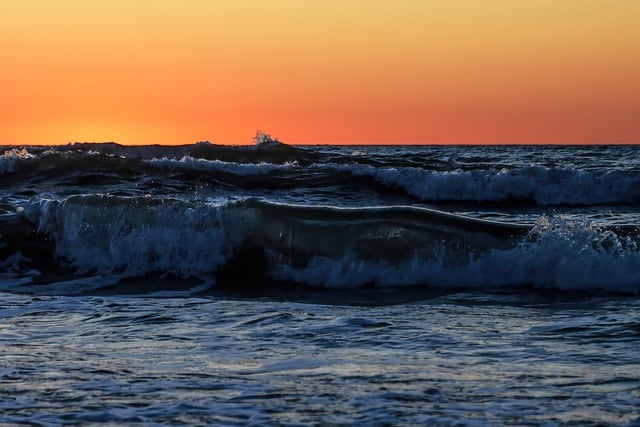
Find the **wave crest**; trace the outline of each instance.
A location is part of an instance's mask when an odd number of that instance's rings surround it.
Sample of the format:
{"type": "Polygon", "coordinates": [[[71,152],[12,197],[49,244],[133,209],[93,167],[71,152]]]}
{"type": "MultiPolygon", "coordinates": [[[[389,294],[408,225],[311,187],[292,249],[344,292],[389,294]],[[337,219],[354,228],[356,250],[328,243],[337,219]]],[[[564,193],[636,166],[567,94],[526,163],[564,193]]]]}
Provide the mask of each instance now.
{"type": "Polygon", "coordinates": [[[345,170],[357,176],[371,176],[384,185],[400,188],[423,201],[448,201],[501,202],[515,200],[530,201],[540,205],[576,205],[625,204],[640,202],[640,174],[628,171],[591,171],[531,166],[517,169],[436,171],[413,167],[399,168],[378,168],[366,165],[336,165],[336,169],[345,170]]]}
{"type": "Polygon", "coordinates": [[[221,146],[205,142],[189,145],[168,147],[158,146],[122,146],[115,144],[76,144],[60,147],[45,147],[9,148],[0,158],[0,175],[6,178],[4,185],[22,186],[26,182],[40,184],[43,178],[65,185],[104,184],[122,183],[127,189],[132,181],[143,182],[152,174],[159,182],[168,178],[178,187],[191,185],[194,177],[211,178],[212,171],[219,182],[243,196],[258,188],[274,188],[286,183],[299,194],[310,189],[328,189],[338,199],[346,193],[364,189],[408,203],[417,200],[428,203],[486,203],[505,204],[515,202],[543,206],[573,206],[632,205],[640,202],[640,173],[634,169],[585,169],[577,166],[562,168],[532,165],[528,166],[509,166],[498,169],[484,163],[446,163],[446,170],[440,170],[435,159],[421,167],[415,166],[417,160],[398,162],[406,166],[389,166],[390,160],[380,156],[368,158],[328,150],[292,147],[263,135],[258,137],[263,142],[254,146],[221,146]],[[233,179],[238,176],[261,176],[260,180],[233,179]],[[167,177],[166,171],[189,171],[185,175],[172,173],[167,177]]]}
{"type": "MultiPolygon", "coordinates": [[[[0,269],[6,277],[32,277],[39,268],[42,276],[25,288],[23,281],[17,289],[26,292],[65,292],[59,283],[60,272],[46,268],[51,263],[72,269],[67,279],[85,280],[99,277],[113,284],[125,278],[143,278],[158,275],[197,279],[221,289],[269,289],[283,283],[336,289],[368,287],[382,288],[408,286],[447,289],[470,288],[515,290],[523,286],[548,289],[636,293],[640,292],[640,258],[638,230],[633,227],[602,228],[591,223],[544,217],[533,227],[483,221],[426,209],[403,207],[363,208],[306,207],[265,203],[252,199],[219,204],[147,198],[104,196],[73,196],[60,201],[48,200],[36,201],[24,207],[24,217],[38,226],[38,237],[26,232],[12,240],[15,245],[24,245],[23,239],[39,239],[53,243],[48,260],[42,256],[29,262],[22,246],[14,246],[15,257],[0,269]]],[[[5,243],[15,226],[7,226],[0,237],[5,243]]],[[[84,293],[96,290],[87,284],[84,293]]]]}
{"type": "Polygon", "coordinates": [[[433,257],[415,256],[399,265],[383,261],[374,262],[353,257],[335,258],[316,256],[303,268],[294,268],[289,265],[280,265],[276,275],[281,280],[293,280],[319,286],[354,288],[362,286],[415,286],[426,285],[435,288],[488,290],[492,289],[515,290],[522,287],[590,292],[616,292],[636,294],[640,292],[640,253],[638,249],[638,229],[617,234],[612,230],[595,226],[586,221],[571,221],[561,218],[551,218],[543,217],[527,236],[511,249],[492,249],[483,254],[468,252],[464,254],[465,260],[454,265],[447,263],[444,256],[446,245],[444,241],[433,249],[433,257]]]}
{"type": "Polygon", "coordinates": [[[157,200],[142,198],[125,198],[106,196],[73,196],[61,201],[44,200],[30,206],[27,215],[38,224],[39,232],[47,234],[55,243],[55,256],[69,260],[79,274],[93,272],[102,275],[141,276],[155,271],[186,277],[212,273],[226,260],[232,250],[242,238],[242,231],[226,224],[221,205],[187,203],[176,200],[157,200]]]}

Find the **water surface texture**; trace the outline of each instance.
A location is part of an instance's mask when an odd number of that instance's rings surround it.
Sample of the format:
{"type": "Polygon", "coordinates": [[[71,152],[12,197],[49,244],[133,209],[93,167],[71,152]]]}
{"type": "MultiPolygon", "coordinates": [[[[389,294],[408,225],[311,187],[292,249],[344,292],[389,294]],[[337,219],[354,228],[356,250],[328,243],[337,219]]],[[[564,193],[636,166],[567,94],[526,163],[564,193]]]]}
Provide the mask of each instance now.
{"type": "Polygon", "coordinates": [[[155,146],[125,147],[114,144],[76,144],[59,147],[1,147],[0,168],[0,423],[11,425],[112,424],[233,425],[640,425],[640,260],[640,162],[636,146],[509,147],[415,146],[293,147],[264,138],[256,146],[227,147],[204,143],[174,147],[155,146]]]}

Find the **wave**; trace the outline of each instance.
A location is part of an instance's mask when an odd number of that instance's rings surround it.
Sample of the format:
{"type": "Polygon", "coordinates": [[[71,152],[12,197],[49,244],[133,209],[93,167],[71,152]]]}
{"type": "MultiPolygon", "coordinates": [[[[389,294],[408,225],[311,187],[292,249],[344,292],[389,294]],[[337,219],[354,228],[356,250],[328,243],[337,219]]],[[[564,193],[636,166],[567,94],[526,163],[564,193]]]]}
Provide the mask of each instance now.
{"type": "Polygon", "coordinates": [[[17,213],[0,218],[1,290],[41,294],[95,293],[110,289],[114,292],[140,292],[140,283],[157,282],[168,287],[187,282],[199,292],[264,292],[284,286],[329,289],[389,288],[415,286],[433,289],[499,289],[516,291],[522,287],[597,292],[640,293],[640,256],[637,227],[601,228],[590,223],[543,217],[535,226],[506,224],[469,218],[428,209],[407,207],[361,208],[314,207],[267,203],[253,199],[221,203],[191,202],[175,199],[94,195],[68,197],[60,200],[42,199],[23,204],[17,213]]]}
{"type": "Polygon", "coordinates": [[[560,205],[588,205],[631,204],[640,203],[640,173],[632,171],[608,170],[591,171],[537,166],[531,166],[514,169],[488,170],[470,170],[436,171],[413,167],[399,168],[378,168],[366,165],[335,165],[336,169],[346,171],[357,176],[371,176],[384,185],[399,188],[424,201],[487,202],[526,201],[545,206],[560,205]]]}
{"type": "Polygon", "coordinates": [[[260,162],[283,163],[296,160],[303,161],[314,161],[318,155],[311,150],[291,146],[275,140],[273,141],[263,141],[254,145],[242,145],[234,146],[213,144],[207,141],[198,142],[193,144],[167,146],[163,145],[122,145],[115,143],[76,143],[58,146],[27,146],[23,147],[7,146],[0,146],[0,150],[5,154],[0,155],[0,165],[5,158],[9,160],[17,156],[24,159],[42,156],[51,156],[52,154],[72,156],[81,156],[85,154],[98,154],[115,157],[131,159],[141,159],[168,158],[179,159],[187,156],[195,158],[231,162],[260,162]]]}
{"type": "Polygon", "coordinates": [[[316,178],[321,178],[327,187],[346,182],[343,176],[369,177],[386,189],[397,189],[424,202],[490,202],[494,203],[518,201],[544,206],[570,206],[636,204],[640,202],[640,174],[632,171],[591,171],[533,166],[515,169],[455,171],[437,171],[414,167],[379,167],[354,163],[348,164],[321,164],[301,165],[297,161],[281,164],[263,163],[236,163],[185,157],[181,159],[153,159],[146,162],[157,168],[178,169],[206,172],[223,172],[228,174],[246,176],[268,175],[275,172],[290,173],[292,180],[305,173],[314,173],[316,178]]]}
{"type": "MultiPolygon", "coordinates": [[[[553,219],[550,226],[545,218],[517,246],[507,250],[492,249],[482,254],[468,252],[461,263],[451,264],[435,250],[433,256],[428,258],[417,256],[400,264],[373,262],[352,257],[338,259],[320,256],[314,257],[305,268],[293,268],[288,265],[281,265],[275,276],[279,279],[290,279],[318,286],[350,287],[368,285],[377,286],[414,286],[427,285],[432,288],[518,291],[522,288],[605,293],[640,293],[640,253],[637,246],[637,237],[621,237],[611,231],[604,231],[587,224],[571,222],[561,219],[553,219]]],[[[442,251],[447,243],[442,241],[442,251]]]]}
{"type": "MultiPolygon", "coordinates": [[[[458,169],[455,163],[445,170],[433,169],[443,167],[438,158],[421,167],[415,166],[416,158],[405,161],[405,166],[389,166],[380,160],[383,156],[360,156],[328,150],[293,147],[274,141],[253,146],[219,146],[206,142],[181,146],[122,146],[115,144],[75,144],[59,147],[40,147],[8,148],[0,157],[0,175],[3,179],[2,186],[40,185],[45,182],[69,186],[95,185],[100,186],[136,182],[146,184],[150,177],[155,177],[157,182],[165,182],[169,177],[178,189],[190,188],[195,180],[219,184],[238,191],[249,190],[248,195],[255,195],[254,190],[285,187],[303,194],[306,188],[337,190],[334,198],[360,190],[394,196],[398,202],[449,203],[479,203],[510,204],[514,202],[542,206],[636,205],[640,203],[640,173],[633,169],[579,169],[568,167],[528,166],[492,168],[489,164],[483,169],[458,169]],[[241,177],[260,177],[248,180],[241,177]]],[[[402,156],[398,154],[395,162],[402,164],[402,156]]]]}
{"type": "Polygon", "coordinates": [[[27,149],[23,148],[12,147],[2,151],[4,152],[0,156],[0,176],[3,174],[15,171],[16,163],[21,160],[31,159],[35,156],[30,153],[27,149]]]}
{"type": "Polygon", "coordinates": [[[180,159],[167,158],[165,157],[160,159],[156,158],[145,160],[146,163],[158,169],[185,170],[207,172],[215,171],[240,176],[252,176],[267,175],[275,171],[290,170],[298,167],[298,162],[287,162],[283,164],[277,164],[264,162],[256,163],[245,163],[229,162],[218,160],[208,160],[189,156],[185,156],[180,159]]]}

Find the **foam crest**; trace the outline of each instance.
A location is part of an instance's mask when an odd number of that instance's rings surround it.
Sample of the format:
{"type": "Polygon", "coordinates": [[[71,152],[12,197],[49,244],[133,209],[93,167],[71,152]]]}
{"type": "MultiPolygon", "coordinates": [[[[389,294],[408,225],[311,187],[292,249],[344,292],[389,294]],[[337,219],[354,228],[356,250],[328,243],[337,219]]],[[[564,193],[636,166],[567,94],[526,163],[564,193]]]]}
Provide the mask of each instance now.
{"type": "Polygon", "coordinates": [[[12,172],[15,170],[16,163],[20,160],[30,159],[35,156],[24,148],[12,148],[4,151],[0,158],[0,174],[12,172]]]}
{"type": "Polygon", "coordinates": [[[408,193],[426,201],[464,201],[497,202],[516,199],[533,201],[542,205],[578,205],[632,203],[640,201],[640,174],[627,171],[612,170],[608,171],[598,170],[592,171],[531,166],[516,169],[436,171],[413,167],[395,168],[380,168],[364,165],[335,165],[337,169],[346,170],[357,176],[370,176],[385,185],[402,188],[408,193]]]}
{"type": "MultiPolygon", "coordinates": [[[[605,228],[586,221],[573,221],[560,217],[543,217],[531,228],[468,218],[431,210],[405,207],[346,209],[327,207],[305,207],[267,203],[252,199],[218,204],[142,197],[93,196],[70,196],[61,200],[41,200],[25,205],[23,215],[53,242],[56,261],[65,260],[75,270],[69,280],[79,276],[110,277],[116,282],[124,277],[145,277],[154,274],[203,279],[208,283],[225,281],[225,286],[267,287],[284,282],[294,282],[300,285],[333,288],[424,286],[436,288],[462,288],[518,290],[522,286],[546,289],[598,292],[640,293],[640,232],[629,227],[605,228]]],[[[23,255],[18,255],[0,266],[10,277],[22,275],[23,255]]],[[[83,285],[80,281],[71,283],[74,287],[83,285]]]]}
{"type": "Polygon", "coordinates": [[[180,159],[166,158],[146,160],[145,162],[153,167],[174,170],[189,170],[209,172],[210,171],[216,171],[239,176],[252,176],[267,175],[273,171],[285,169],[290,169],[297,166],[297,162],[287,162],[283,164],[276,164],[263,162],[257,163],[245,163],[229,162],[218,160],[210,160],[185,156],[180,159]]]}
{"type": "Polygon", "coordinates": [[[471,288],[484,289],[505,288],[514,290],[521,286],[549,289],[594,292],[640,293],[640,253],[637,242],[638,236],[620,237],[612,231],[595,226],[585,221],[571,221],[561,218],[542,217],[528,236],[512,249],[504,250],[494,249],[484,254],[466,253],[466,263],[452,265],[446,262],[443,255],[445,243],[433,249],[433,256],[427,258],[417,255],[410,260],[401,264],[395,264],[358,259],[351,255],[339,259],[323,256],[316,256],[303,268],[294,268],[289,265],[279,265],[273,275],[279,280],[290,280],[315,286],[335,288],[356,288],[365,285],[373,285],[378,287],[424,285],[436,288],[471,288]]]}
{"type": "Polygon", "coordinates": [[[242,228],[233,225],[241,225],[241,221],[232,222],[224,213],[223,206],[204,203],[187,205],[177,200],[166,200],[160,201],[99,196],[82,197],[76,196],[60,201],[48,200],[37,203],[29,209],[28,216],[36,220],[40,231],[48,234],[56,243],[56,255],[67,259],[80,273],[95,272],[103,275],[118,274],[126,276],[141,276],[153,272],[189,277],[212,273],[226,260],[233,248],[244,238],[242,228]]]}

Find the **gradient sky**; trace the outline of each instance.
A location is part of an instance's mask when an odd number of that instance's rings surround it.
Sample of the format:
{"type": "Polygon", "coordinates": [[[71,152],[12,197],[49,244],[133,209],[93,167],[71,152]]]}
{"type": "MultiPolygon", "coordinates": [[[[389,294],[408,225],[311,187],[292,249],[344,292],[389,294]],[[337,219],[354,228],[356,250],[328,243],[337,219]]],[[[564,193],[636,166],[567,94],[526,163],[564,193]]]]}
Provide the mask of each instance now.
{"type": "Polygon", "coordinates": [[[640,143],[640,1],[634,0],[183,0],[0,0],[0,144],[63,144],[72,141],[114,141],[126,144],[184,144],[201,140],[237,144],[250,143],[255,130],[262,129],[289,143],[640,143]]]}

